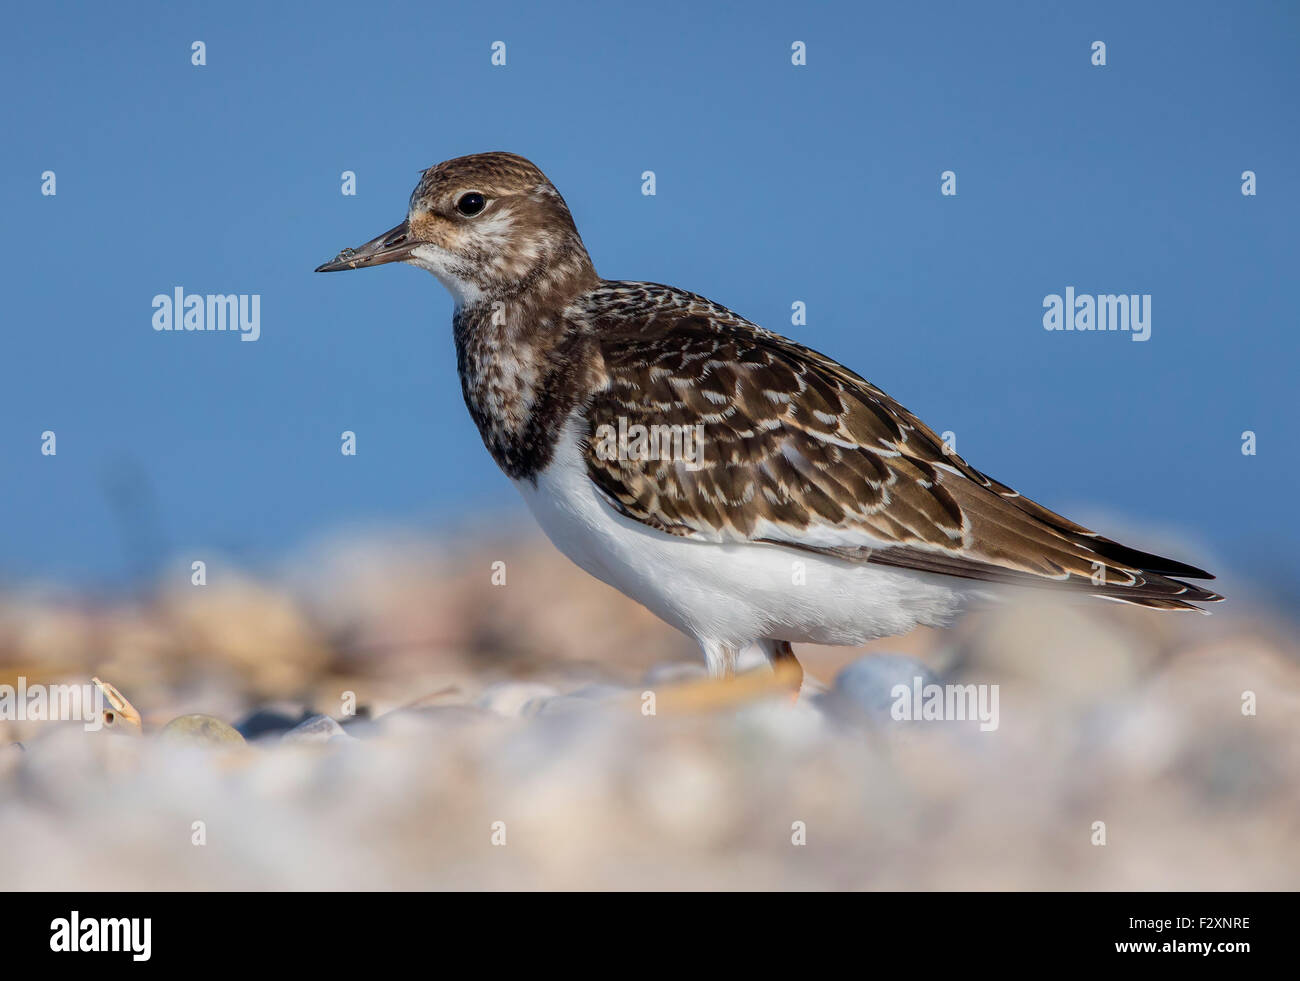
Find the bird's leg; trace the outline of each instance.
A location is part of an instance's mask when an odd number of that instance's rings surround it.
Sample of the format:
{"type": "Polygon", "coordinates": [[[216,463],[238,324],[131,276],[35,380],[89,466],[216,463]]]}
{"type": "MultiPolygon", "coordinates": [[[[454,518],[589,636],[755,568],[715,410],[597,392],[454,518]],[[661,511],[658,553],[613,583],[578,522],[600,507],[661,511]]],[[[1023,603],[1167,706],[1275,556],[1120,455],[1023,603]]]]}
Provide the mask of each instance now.
{"type": "Polygon", "coordinates": [[[802,667],[797,659],[789,642],[777,640],[767,640],[762,643],[778,679],[789,684],[792,691],[792,701],[797,701],[802,686],[804,675],[802,667]]]}
{"type": "MultiPolygon", "coordinates": [[[[656,704],[660,713],[674,714],[726,710],[742,706],[776,694],[787,693],[797,700],[803,676],[803,672],[788,643],[763,639],[757,642],[773,666],[773,672],[752,671],[736,676],[736,665],[742,646],[701,640],[700,645],[707,660],[710,677],[663,686],[656,693],[656,704]]],[[[633,707],[639,706],[641,702],[633,702],[633,707]]]]}

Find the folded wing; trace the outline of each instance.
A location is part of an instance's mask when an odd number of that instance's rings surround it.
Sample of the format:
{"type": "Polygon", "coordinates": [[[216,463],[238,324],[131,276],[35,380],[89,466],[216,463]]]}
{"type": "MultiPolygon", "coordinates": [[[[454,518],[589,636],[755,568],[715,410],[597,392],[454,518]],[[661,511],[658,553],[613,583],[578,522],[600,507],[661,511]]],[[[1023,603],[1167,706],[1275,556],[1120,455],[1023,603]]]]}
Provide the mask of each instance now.
{"type": "Polygon", "coordinates": [[[613,284],[588,313],[597,328],[609,383],[588,406],[588,475],[620,512],[667,533],[711,541],[754,541],[833,556],[989,582],[1069,588],[1152,608],[1185,610],[1223,598],[1179,578],[1214,578],[1203,570],[1113,542],[1029,500],[950,453],[932,430],[887,395],[834,360],[749,323],[701,297],[653,284],[613,284]]]}

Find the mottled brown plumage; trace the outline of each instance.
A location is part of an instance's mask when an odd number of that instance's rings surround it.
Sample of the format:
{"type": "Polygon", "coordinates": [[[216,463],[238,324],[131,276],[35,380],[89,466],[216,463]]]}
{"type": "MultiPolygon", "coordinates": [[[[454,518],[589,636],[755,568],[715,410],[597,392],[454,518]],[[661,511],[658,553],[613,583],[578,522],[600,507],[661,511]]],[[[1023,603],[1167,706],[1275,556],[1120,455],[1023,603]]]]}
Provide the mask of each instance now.
{"type": "MultiPolygon", "coordinates": [[[[1157,609],[1184,610],[1222,598],[1179,577],[1213,578],[1200,569],[1121,545],[1055,514],[978,471],[946,448],[931,429],[879,389],[830,358],[748,322],[733,312],[694,294],[658,284],[602,281],[596,274],[564,200],[538,168],[514,154],[491,153],[453,159],[424,172],[403,223],[357,250],[346,250],[323,271],[403,260],[433,271],[457,299],[454,332],[464,399],[489,451],[508,476],[534,487],[553,461],[565,426],[577,425],[587,477],[619,515],[676,538],[718,543],[748,543],[977,582],[1072,589],[1157,609]],[[608,453],[602,433],[621,426],[664,427],[701,434],[697,457],[608,453]]],[[[733,648],[735,640],[695,630],[705,648],[733,648]]],[[[653,601],[684,609],[684,600],[660,597],[653,601]]],[[[699,614],[678,611],[671,615],[689,621],[699,614]]]]}
{"type": "Polygon", "coordinates": [[[704,425],[703,468],[693,469],[681,460],[606,459],[589,443],[588,461],[591,477],[625,514],[672,534],[717,541],[766,541],[844,558],[1005,584],[1065,586],[1160,609],[1195,609],[1190,601],[1209,602],[1221,597],[1170,576],[1209,577],[1202,570],[1117,544],[1050,511],[979,472],[943,446],[936,433],[882,391],[828,357],[750,323],[702,297],[654,284],[603,284],[582,299],[579,316],[592,324],[609,383],[592,395],[586,414],[590,432],[621,417],[640,425],[704,425]],[[863,536],[863,545],[819,544],[829,530],[863,536]]]}

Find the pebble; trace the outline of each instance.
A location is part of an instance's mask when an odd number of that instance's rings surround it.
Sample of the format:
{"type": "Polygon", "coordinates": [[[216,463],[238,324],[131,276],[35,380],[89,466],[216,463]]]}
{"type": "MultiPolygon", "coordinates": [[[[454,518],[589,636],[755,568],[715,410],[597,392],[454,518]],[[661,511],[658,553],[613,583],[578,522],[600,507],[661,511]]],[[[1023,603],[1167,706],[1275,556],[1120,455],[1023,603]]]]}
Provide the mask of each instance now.
{"type": "Polygon", "coordinates": [[[922,662],[909,656],[884,653],[864,656],[844,667],[836,677],[832,690],[818,698],[818,704],[831,716],[843,722],[882,728],[892,724],[891,709],[896,699],[891,690],[897,685],[904,685],[910,690],[915,677],[921,677],[923,684],[937,683],[937,676],[922,662]]]}
{"type": "Polygon", "coordinates": [[[539,698],[544,699],[556,696],[559,692],[551,686],[539,683],[517,682],[498,682],[487,687],[476,701],[477,707],[505,716],[514,717],[521,715],[524,708],[532,699],[539,698]]]}
{"type": "Polygon", "coordinates": [[[709,675],[704,664],[689,662],[669,662],[651,667],[644,675],[643,683],[650,688],[667,684],[704,679],[709,675]]]}
{"type": "Polygon", "coordinates": [[[283,734],[280,742],[289,743],[325,743],[335,738],[354,739],[331,717],[322,715],[314,715],[283,734]]]}
{"type": "Polygon", "coordinates": [[[522,707],[521,716],[532,717],[590,711],[611,705],[617,698],[628,696],[628,689],[603,683],[592,683],[566,694],[549,697],[536,697],[530,700],[522,707]]]}
{"type": "Polygon", "coordinates": [[[224,722],[211,716],[200,714],[189,714],[174,719],[165,726],[159,736],[165,741],[192,745],[215,746],[245,744],[245,739],[239,732],[224,722]]]}
{"type": "Polygon", "coordinates": [[[267,706],[255,710],[236,723],[235,729],[248,741],[284,734],[313,717],[306,708],[293,708],[273,706],[267,706]]]}

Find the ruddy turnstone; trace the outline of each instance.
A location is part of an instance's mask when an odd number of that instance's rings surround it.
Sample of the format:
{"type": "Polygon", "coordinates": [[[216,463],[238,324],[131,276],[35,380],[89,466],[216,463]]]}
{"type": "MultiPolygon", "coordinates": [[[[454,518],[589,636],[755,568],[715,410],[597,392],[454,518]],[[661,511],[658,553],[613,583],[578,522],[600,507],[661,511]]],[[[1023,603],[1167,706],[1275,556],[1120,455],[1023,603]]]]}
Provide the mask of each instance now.
{"type": "Polygon", "coordinates": [[[654,283],[607,281],[597,275],[563,197],[535,165],[514,153],[494,152],[455,158],[426,170],[410,198],[407,217],[393,229],[317,268],[322,273],[402,261],[431,271],[455,297],[453,330],[464,400],[489,452],[518,488],[550,540],[581,568],[633,598],[699,642],[713,675],[730,675],[741,650],[757,644],[779,670],[797,668],[790,642],[854,645],[923,625],[944,625],[969,601],[1009,587],[1053,587],[1160,610],[1187,610],[1222,597],[1181,578],[1214,578],[1200,569],[1117,543],[1044,508],[950,454],[934,431],[884,392],[827,356],[773,333],[696,294],[654,283]]]}

